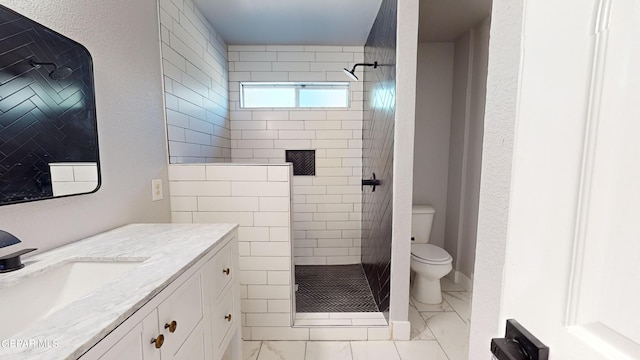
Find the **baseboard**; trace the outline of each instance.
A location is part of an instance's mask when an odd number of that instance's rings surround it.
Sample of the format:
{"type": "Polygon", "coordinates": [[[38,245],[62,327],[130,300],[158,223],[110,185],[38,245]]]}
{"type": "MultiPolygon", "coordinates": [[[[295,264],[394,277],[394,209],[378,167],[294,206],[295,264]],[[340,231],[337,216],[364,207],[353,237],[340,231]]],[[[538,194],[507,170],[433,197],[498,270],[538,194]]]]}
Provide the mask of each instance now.
{"type": "Polygon", "coordinates": [[[391,331],[391,340],[410,340],[411,326],[410,321],[391,321],[390,325],[391,331]]]}
{"type": "Polygon", "coordinates": [[[471,278],[468,277],[463,273],[459,271],[455,271],[454,274],[454,282],[460,285],[464,290],[468,292],[472,292],[473,288],[473,274],[471,274],[471,278]]]}

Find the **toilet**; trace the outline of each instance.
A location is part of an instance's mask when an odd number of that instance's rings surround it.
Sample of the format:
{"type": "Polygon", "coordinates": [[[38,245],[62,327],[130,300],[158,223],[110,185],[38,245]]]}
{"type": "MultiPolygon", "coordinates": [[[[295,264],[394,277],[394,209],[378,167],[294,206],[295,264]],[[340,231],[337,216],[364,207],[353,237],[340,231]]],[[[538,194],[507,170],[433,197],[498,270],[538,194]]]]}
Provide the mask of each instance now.
{"type": "Polygon", "coordinates": [[[435,245],[428,244],[431,230],[435,213],[435,209],[431,206],[427,205],[413,205],[412,212],[412,239],[410,269],[416,273],[414,279],[411,291],[412,296],[419,302],[429,304],[438,304],[442,302],[440,279],[449,273],[452,269],[452,257],[447,251],[435,245]]]}

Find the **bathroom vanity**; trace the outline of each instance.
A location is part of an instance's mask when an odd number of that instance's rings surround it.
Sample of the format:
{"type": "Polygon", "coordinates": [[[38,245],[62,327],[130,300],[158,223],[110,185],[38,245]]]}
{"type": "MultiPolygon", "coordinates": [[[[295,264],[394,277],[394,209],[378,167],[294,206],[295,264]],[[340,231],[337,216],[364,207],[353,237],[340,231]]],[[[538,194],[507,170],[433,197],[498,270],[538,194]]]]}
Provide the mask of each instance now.
{"type": "Polygon", "coordinates": [[[241,359],[240,310],[240,289],[238,273],[238,249],[236,224],[137,224],[126,226],[25,259],[26,268],[0,276],[0,317],[5,325],[1,331],[0,359],[52,359],[112,360],[221,359],[228,349],[232,360],[241,359]]]}

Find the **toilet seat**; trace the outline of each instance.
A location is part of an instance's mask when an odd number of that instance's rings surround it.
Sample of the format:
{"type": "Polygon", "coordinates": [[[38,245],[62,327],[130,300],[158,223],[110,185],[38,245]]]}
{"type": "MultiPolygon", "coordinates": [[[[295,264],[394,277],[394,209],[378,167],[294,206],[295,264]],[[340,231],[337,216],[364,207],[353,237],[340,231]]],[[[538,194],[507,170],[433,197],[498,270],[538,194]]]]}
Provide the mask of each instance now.
{"type": "Polygon", "coordinates": [[[437,246],[430,244],[412,244],[411,249],[411,253],[414,258],[419,261],[424,263],[437,264],[444,264],[452,262],[452,256],[443,249],[437,246]]]}

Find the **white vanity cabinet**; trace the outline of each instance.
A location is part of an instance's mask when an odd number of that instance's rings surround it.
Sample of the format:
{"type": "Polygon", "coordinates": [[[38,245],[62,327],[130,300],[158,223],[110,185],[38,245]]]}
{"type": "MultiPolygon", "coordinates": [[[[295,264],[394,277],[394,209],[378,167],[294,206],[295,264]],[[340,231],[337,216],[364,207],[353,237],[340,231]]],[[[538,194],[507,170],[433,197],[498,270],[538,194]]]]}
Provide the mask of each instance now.
{"type": "MultiPolygon", "coordinates": [[[[160,353],[150,342],[149,339],[154,339],[158,334],[158,321],[157,312],[153,310],[143,321],[139,323],[116,343],[107,353],[100,357],[100,360],[120,360],[124,359],[131,360],[161,360],[160,353]]],[[[91,358],[91,351],[81,358],[91,358]]]]}
{"type": "Polygon", "coordinates": [[[164,341],[161,347],[159,348],[162,360],[173,359],[211,359],[212,355],[206,356],[210,352],[207,340],[207,324],[209,317],[209,311],[205,297],[205,284],[203,280],[205,274],[201,270],[183,283],[168,299],[164,300],[157,310],[158,314],[158,336],[163,335],[164,341]]]}
{"type": "Polygon", "coordinates": [[[232,360],[241,360],[240,315],[239,309],[240,297],[240,288],[236,272],[238,268],[238,248],[236,230],[219,242],[216,247],[185,272],[81,357],[81,360],[122,360],[220,360],[230,344],[232,360]]]}
{"type": "Polygon", "coordinates": [[[210,303],[211,315],[210,327],[212,336],[213,353],[223,353],[230,341],[239,328],[240,316],[240,291],[238,275],[237,272],[239,255],[237,246],[231,246],[227,245],[221,252],[221,256],[216,256],[213,261],[205,265],[205,282],[214,285],[209,287],[207,297],[210,303]]]}

